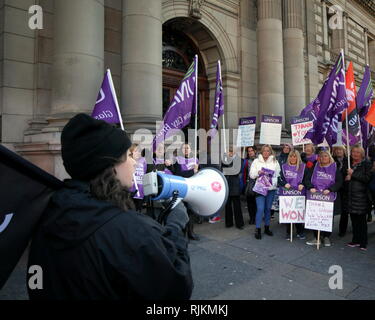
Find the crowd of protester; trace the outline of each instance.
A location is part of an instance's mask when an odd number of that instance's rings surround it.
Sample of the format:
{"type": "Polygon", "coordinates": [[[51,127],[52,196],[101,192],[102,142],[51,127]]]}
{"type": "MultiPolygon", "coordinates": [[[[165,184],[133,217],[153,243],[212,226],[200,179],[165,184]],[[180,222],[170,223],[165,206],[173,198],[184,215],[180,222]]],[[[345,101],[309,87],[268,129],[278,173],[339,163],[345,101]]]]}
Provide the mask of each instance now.
{"type": "MultiPolygon", "coordinates": [[[[307,190],[312,193],[321,192],[326,195],[334,195],[334,216],[340,215],[339,224],[339,237],[344,237],[348,232],[349,215],[351,220],[352,230],[352,241],[346,245],[350,247],[359,247],[362,251],[367,251],[367,224],[372,221],[372,210],[374,206],[375,194],[375,162],[368,157],[364,149],[358,145],[351,147],[349,156],[345,147],[316,147],[311,144],[304,145],[302,153],[289,144],[283,144],[278,156],[270,145],[261,146],[259,150],[255,147],[245,147],[241,161],[241,171],[233,173],[226,174],[229,190],[228,199],[223,212],[219,212],[207,219],[209,223],[218,223],[224,218],[226,228],[236,227],[240,230],[244,229],[245,222],[242,208],[247,209],[249,218],[248,223],[255,226],[255,239],[262,240],[262,234],[272,237],[271,224],[275,214],[279,211],[279,192],[281,188],[303,191],[307,190]],[[241,200],[245,200],[246,206],[241,205],[241,200]]],[[[145,166],[145,160],[141,157],[136,145],[132,146],[131,151],[140,168],[144,168],[144,173],[159,171],[187,178],[191,177],[204,167],[213,167],[222,171],[226,168],[232,166],[236,159],[242,152],[235,147],[230,146],[220,165],[211,165],[209,156],[207,164],[199,164],[199,160],[195,157],[189,144],[183,144],[180,151],[183,156],[175,157],[174,161],[165,156],[163,143],[157,149],[154,155],[153,163],[145,166]]],[[[322,245],[329,248],[332,244],[330,232],[321,232],[318,240],[318,231],[308,232],[302,222],[294,225],[297,239],[304,240],[311,233],[311,239],[307,239],[306,245],[322,245]]],[[[193,232],[194,224],[204,222],[203,218],[196,215],[188,203],[185,203],[190,219],[187,229],[187,234],[190,240],[199,240],[199,236],[193,232]]],[[[158,203],[149,199],[141,200],[135,195],[136,210],[157,213],[158,203]]],[[[285,239],[290,240],[291,226],[287,224],[285,239]]]]}

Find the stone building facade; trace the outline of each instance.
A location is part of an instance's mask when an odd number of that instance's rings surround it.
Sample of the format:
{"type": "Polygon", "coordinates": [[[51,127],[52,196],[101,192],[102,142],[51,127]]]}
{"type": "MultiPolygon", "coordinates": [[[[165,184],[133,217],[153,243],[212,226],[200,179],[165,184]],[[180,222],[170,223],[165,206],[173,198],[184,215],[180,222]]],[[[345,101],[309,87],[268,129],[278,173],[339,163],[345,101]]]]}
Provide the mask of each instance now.
{"type": "Polygon", "coordinates": [[[61,161],[59,144],[61,129],[69,118],[78,112],[91,113],[105,69],[111,69],[125,125],[128,131],[144,128],[154,129],[156,121],[160,120],[194,54],[199,54],[200,116],[200,127],[208,127],[212,112],[217,60],[221,59],[225,99],[226,128],[236,128],[240,117],[270,114],[283,116],[285,130],[289,129],[290,118],[296,116],[316,95],[342,47],[347,61],[353,60],[358,87],[361,82],[366,63],[375,71],[375,2],[371,0],[0,0],[0,142],[19,153],[49,172],[61,178],[65,175],[61,161]],[[31,29],[28,22],[33,15],[28,8],[38,4],[43,10],[43,29],[31,29]]]}

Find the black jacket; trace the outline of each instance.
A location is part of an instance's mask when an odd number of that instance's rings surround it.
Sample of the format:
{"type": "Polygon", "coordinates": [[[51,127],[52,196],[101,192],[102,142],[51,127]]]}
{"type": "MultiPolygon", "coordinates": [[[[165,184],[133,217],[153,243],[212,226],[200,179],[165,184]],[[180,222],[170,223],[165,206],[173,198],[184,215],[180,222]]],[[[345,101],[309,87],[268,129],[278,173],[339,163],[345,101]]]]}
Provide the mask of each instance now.
{"type": "MultiPolygon", "coordinates": [[[[341,196],[339,191],[343,184],[343,178],[342,173],[337,167],[335,178],[335,183],[328,189],[332,192],[336,192],[337,194],[336,201],[335,199],[334,206],[334,215],[338,215],[341,214],[342,206],[341,200],[341,196]]],[[[303,184],[307,190],[314,188],[311,181],[312,177],[315,166],[314,165],[314,167],[305,169],[304,179],[303,180],[303,184]]],[[[318,163],[316,161],[315,165],[318,163]]]]}
{"type": "MultiPolygon", "coordinates": [[[[232,175],[225,175],[226,178],[228,183],[229,192],[229,196],[240,196],[241,194],[241,170],[238,171],[240,172],[237,172],[232,175]]],[[[222,164],[222,168],[232,168],[234,165],[234,159],[233,162],[232,163],[230,159],[227,163],[223,161],[222,164]]],[[[241,169],[243,166],[243,159],[241,159],[241,169]]]]}
{"type": "Polygon", "coordinates": [[[177,228],[165,228],[147,216],[131,211],[125,212],[108,202],[96,200],[89,192],[89,185],[80,181],[69,180],[65,182],[66,187],[55,193],[43,217],[39,228],[34,236],[30,251],[28,265],[41,265],[43,272],[43,290],[29,290],[30,299],[69,300],[92,300],[123,299],[127,300],[144,299],[190,299],[193,285],[186,239],[177,228]]]}
{"type": "MultiPolygon", "coordinates": [[[[343,204],[345,212],[350,214],[363,215],[367,214],[371,210],[371,206],[369,184],[371,180],[372,176],[372,165],[370,161],[364,160],[355,167],[351,166],[354,171],[350,181],[344,181],[343,196],[344,194],[343,204]]],[[[342,171],[345,178],[348,167],[347,161],[344,165],[342,171]]]]}

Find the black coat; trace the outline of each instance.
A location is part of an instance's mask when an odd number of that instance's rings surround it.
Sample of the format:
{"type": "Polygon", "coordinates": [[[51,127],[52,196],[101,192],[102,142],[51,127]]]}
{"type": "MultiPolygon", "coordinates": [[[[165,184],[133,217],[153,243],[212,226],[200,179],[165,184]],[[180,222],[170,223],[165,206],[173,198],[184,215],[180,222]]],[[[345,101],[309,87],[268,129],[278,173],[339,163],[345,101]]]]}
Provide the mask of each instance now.
{"type": "Polygon", "coordinates": [[[68,179],[65,187],[54,194],[33,239],[29,256],[29,265],[40,265],[43,271],[43,290],[29,290],[30,299],[69,300],[95,300],[174,299],[184,300],[190,298],[193,287],[189,255],[187,249],[187,241],[180,230],[172,228],[166,229],[147,216],[131,211],[124,211],[108,202],[98,200],[90,194],[88,184],[68,179]]]}
{"type": "MultiPolygon", "coordinates": [[[[343,204],[345,212],[350,214],[363,215],[367,214],[371,209],[371,200],[370,195],[369,184],[372,178],[372,163],[364,159],[361,163],[354,167],[352,166],[354,170],[350,181],[344,181],[343,195],[344,194],[343,204]]],[[[344,176],[346,177],[348,167],[348,163],[345,163],[342,170],[344,176]]]]}
{"type": "MultiPolygon", "coordinates": [[[[229,196],[240,196],[241,194],[241,170],[239,172],[235,173],[232,175],[225,175],[226,178],[228,183],[229,192],[229,196]]],[[[223,162],[222,164],[222,168],[232,168],[233,166],[233,162],[229,163],[223,162]]],[[[241,159],[241,168],[243,167],[243,159],[241,159]]]]}
{"type": "MultiPolygon", "coordinates": [[[[341,214],[342,208],[341,195],[339,191],[343,185],[343,178],[342,173],[337,167],[336,172],[335,179],[335,183],[328,189],[332,192],[336,192],[337,194],[336,200],[334,202],[334,215],[338,215],[341,214]]],[[[307,190],[314,188],[311,181],[312,177],[315,166],[314,165],[314,167],[305,169],[304,179],[303,180],[303,184],[307,190]]],[[[318,163],[316,161],[315,165],[318,163]]]]}

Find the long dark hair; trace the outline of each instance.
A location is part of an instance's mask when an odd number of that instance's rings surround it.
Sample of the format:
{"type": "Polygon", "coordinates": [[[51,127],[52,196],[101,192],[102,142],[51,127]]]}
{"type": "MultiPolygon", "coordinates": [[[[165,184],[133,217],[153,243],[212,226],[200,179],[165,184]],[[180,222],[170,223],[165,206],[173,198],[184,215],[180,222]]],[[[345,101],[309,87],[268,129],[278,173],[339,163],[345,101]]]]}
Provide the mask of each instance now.
{"type": "Polygon", "coordinates": [[[135,208],[133,200],[132,200],[130,191],[123,187],[120,182],[116,177],[116,171],[114,167],[118,164],[126,161],[126,153],[119,159],[114,159],[115,162],[114,165],[106,169],[96,177],[90,181],[90,190],[93,196],[100,200],[111,202],[113,204],[124,210],[134,209],[135,208]]]}

